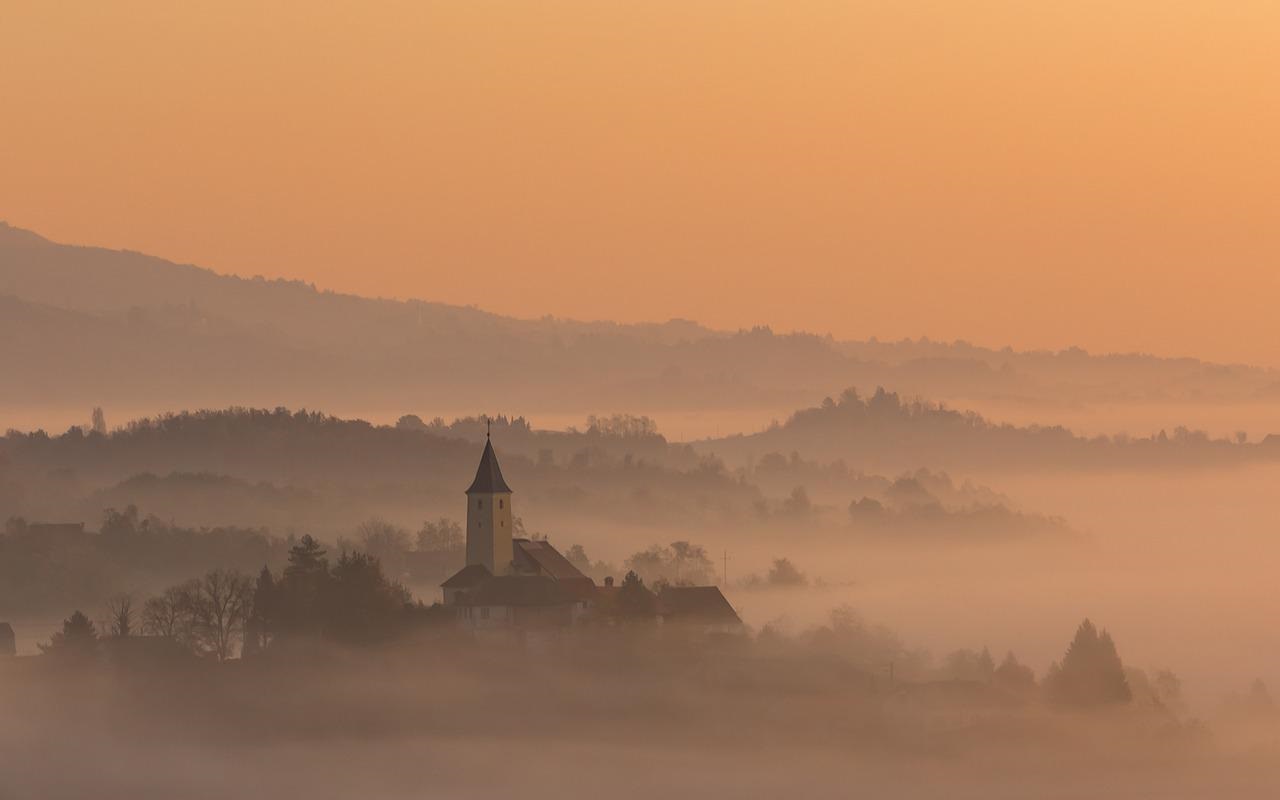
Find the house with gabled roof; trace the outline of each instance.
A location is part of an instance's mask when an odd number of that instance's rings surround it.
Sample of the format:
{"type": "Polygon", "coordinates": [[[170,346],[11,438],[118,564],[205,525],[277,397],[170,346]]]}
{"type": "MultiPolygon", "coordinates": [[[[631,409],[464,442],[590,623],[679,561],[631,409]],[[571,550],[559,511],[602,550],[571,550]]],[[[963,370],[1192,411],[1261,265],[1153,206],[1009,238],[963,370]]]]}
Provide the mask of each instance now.
{"type": "Polygon", "coordinates": [[[657,612],[666,626],[676,626],[701,633],[735,634],[743,630],[742,620],[717,586],[685,586],[669,585],[663,587],[657,597],[657,612]]]}
{"type": "Polygon", "coordinates": [[[494,576],[483,564],[468,564],[440,585],[443,591],[443,601],[445,605],[455,605],[460,598],[466,592],[473,589],[494,576]]]}
{"type": "Polygon", "coordinates": [[[525,631],[561,628],[572,624],[577,601],[555,580],[547,576],[513,574],[492,577],[461,596],[455,604],[459,622],[476,630],[489,630],[513,628],[525,631]]]}
{"type": "Polygon", "coordinates": [[[592,601],[595,597],[597,588],[593,580],[584,574],[545,539],[515,539],[514,544],[513,570],[516,574],[544,576],[553,580],[570,596],[579,601],[592,601]]]}

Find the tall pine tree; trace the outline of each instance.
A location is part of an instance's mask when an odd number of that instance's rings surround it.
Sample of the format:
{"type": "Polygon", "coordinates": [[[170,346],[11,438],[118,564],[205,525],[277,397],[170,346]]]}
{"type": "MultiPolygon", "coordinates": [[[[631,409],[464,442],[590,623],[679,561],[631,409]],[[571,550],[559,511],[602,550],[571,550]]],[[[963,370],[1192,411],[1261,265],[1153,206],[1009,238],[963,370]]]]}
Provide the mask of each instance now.
{"type": "Polygon", "coordinates": [[[1112,638],[1105,630],[1100,632],[1089,619],[1085,619],[1079,627],[1060,664],[1053,664],[1046,678],[1045,686],[1049,699],[1060,705],[1079,708],[1101,707],[1128,703],[1133,697],[1124,672],[1124,668],[1112,638]]]}

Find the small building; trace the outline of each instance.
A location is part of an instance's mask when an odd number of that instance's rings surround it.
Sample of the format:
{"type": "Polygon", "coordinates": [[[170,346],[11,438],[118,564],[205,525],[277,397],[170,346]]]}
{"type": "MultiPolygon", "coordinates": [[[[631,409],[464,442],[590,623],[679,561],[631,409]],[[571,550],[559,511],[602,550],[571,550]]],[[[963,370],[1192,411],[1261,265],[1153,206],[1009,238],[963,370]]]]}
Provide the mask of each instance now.
{"type": "Polygon", "coordinates": [[[482,564],[469,564],[440,585],[443,591],[443,604],[449,606],[456,605],[465,594],[493,577],[492,573],[482,564]]]}
{"type": "Polygon", "coordinates": [[[14,631],[11,625],[6,622],[0,622],[0,657],[9,656],[16,656],[16,639],[14,631]]]}
{"type": "Polygon", "coordinates": [[[513,573],[519,575],[529,575],[549,578],[557,584],[562,595],[568,597],[572,604],[571,622],[576,622],[588,613],[597,600],[598,588],[592,579],[584,574],[546,540],[515,539],[513,543],[514,547],[513,573]]]}
{"type": "Polygon", "coordinates": [[[737,634],[742,632],[744,623],[717,586],[665,586],[658,595],[658,613],[665,626],[676,626],[704,634],[737,634]]]}
{"type": "Polygon", "coordinates": [[[491,577],[472,590],[462,594],[457,601],[458,620],[477,631],[489,631],[510,628],[525,630],[541,630],[564,627],[572,623],[575,600],[561,585],[549,577],[537,575],[506,575],[491,577]]]}

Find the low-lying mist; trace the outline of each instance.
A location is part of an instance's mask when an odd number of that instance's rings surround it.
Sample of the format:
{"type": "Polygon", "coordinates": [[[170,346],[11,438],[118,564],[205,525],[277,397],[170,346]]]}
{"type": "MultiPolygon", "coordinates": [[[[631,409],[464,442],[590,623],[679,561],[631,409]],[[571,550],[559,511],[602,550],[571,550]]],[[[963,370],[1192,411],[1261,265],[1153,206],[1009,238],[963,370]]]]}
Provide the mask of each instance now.
{"type": "Polygon", "coordinates": [[[0,766],[6,797],[91,796],[105,798],[218,797],[491,797],[502,791],[540,798],[599,793],[614,796],[848,797],[851,792],[902,797],[1133,797],[1270,796],[1276,785],[1276,720],[1263,714],[1210,727],[1169,708],[1148,705],[1074,712],[997,685],[961,681],[912,682],[865,669],[865,639],[822,636],[688,642],[649,630],[610,630],[535,649],[458,642],[445,635],[363,651],[306,643],[227,665],[181,660],[162,665],[116,656],[89,667],[34,659],[0,665],[0,701],[8,711],[0,725],[0,766]]]}
{"type": "MultiPolygon", "coordinates": [[[[295,538],[314,531],[332,551],[367,550],[425,606],[440,599],[439,582],[460,565],[460,491],[477,456],[478,420],[386,428],[282,412],[256,412],[242,431],[220,414],[113,434],[9,437],[3,501],[46,522],[62,509],[88,525],[65,546],[27,536],[16,517],[0,541],[0,619],[14,625],[20,658],[0,662],[0,772],[12,797],[492,796],[498,792],[651,795],[982,797],[1271,797],[1280,785],[1280,733],[1268,687],[1280,687],[1279,594],[1273,590],[1280,467],[1263,459],[1187,458],[1180,463],[1018,470],[1007,465],[864,471],[854,450],[838,460],[779,450],[735,464],[652,435],[503,429],[498,440],[523,532],[547,538],[597,581],[633,570],[649,581],[716,583],[748,626],[744,638],[692,645],[644,632],[607,630],[512,650],[462,641],[444,632],[362,650],[317,643],[226,663],[105,660],[88,669],[54,669],[39,650],[77,607],[97,621],[109,596],[129,590],[141,601],[211,568],[280,570],[295,538]],[[1113,636],[1135,700],[1109,710],[1066,709],[1045,700],[1045,686],[1086,617],[1113,636]],[[992,677],[1010,652],[1038,683],[1035,692],[1015,692],[992,677]],[[40,743],[66,742],[75,762],[40,743]]],[[[1186,451],[1230,452],[1235,445],[1191,441],[1186,451]]]]}

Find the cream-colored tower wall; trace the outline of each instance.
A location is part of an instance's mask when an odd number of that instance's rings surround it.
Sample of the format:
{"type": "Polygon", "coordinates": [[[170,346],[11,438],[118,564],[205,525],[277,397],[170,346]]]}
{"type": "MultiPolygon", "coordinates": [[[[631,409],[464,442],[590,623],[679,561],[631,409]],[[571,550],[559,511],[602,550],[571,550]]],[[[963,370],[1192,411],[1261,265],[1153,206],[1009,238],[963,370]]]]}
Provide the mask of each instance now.
{"type": "Polygon", "coordinates": [[[474,493],[467,495],[468,506],[466,544],[467,564],[482,564],[494,575],[508,574],[513,559],[511,493],[474,493]]]}

